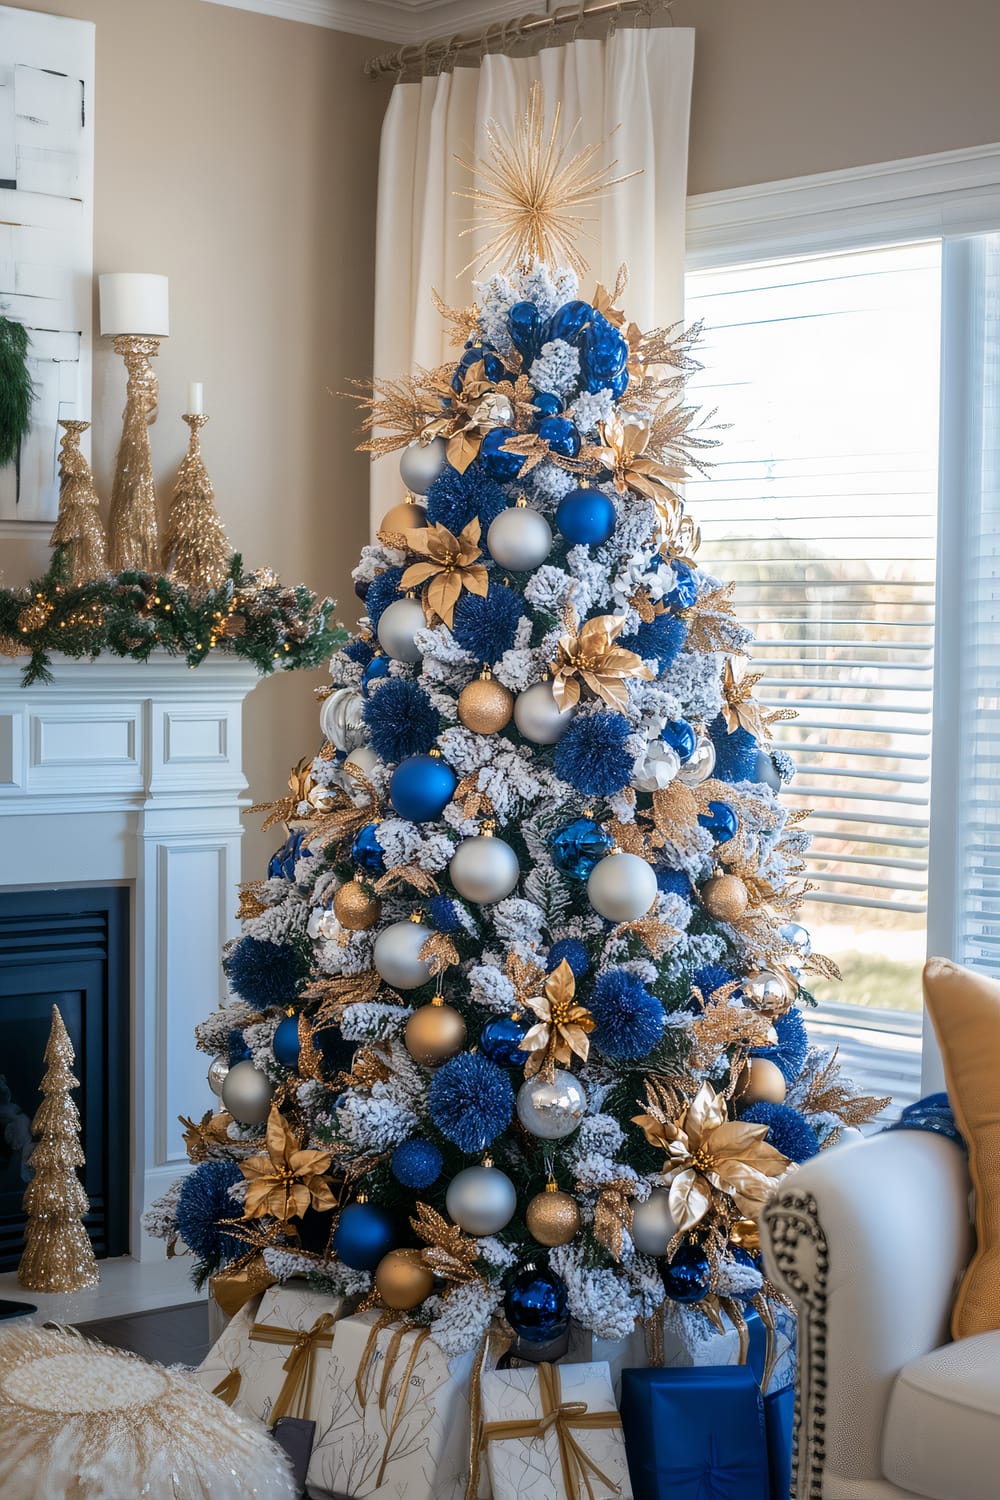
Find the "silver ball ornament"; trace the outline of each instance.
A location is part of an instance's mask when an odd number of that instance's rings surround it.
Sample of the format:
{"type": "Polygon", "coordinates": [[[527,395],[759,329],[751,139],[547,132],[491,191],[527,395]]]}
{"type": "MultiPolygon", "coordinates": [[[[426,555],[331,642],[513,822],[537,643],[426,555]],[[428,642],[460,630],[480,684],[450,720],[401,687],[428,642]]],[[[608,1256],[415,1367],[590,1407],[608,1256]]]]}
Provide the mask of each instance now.
{"type": "Polygon", "coordinates": [[[764,751],[758,751],[754,780],[767,786],[776,793],[781,792],[782,786],[781,779],[775,766],[771,755],[764,751]]]}
{"type": "MultiPolygon", "coordinates": [[[[370,782],[375,772],[383,763],[369,745],[362,745],[351,751],[344,762],[345,767],[352,766],[370,782]]],[[[356,782],[345,770],[343,777],[343,783],[348,794],[355,806],[365,806],[370,800],[369,794],[360,783],[356,782]]]]}
{"type": "Polygon", "coordinates": [[[260,1124],[267,1120],[270,1111],[273,1088],[271,1081],[248,1060],[242,1060],[230,1068],[222,1085],[221,1094],[222,1103],[235,1120],[246,1125],[260,1124]]]}
{"type": "Polygon", "coordinates": [[[207,1076],[209,1087],[216,1096],[221,1096],[223,1085],[230,1068],[228,1057],[223,1054],[216,1056],[210,1065],[207,1076]]]}
{"type": "Polygon", "coordinates": [[[665,789],[677,775],[680,768],[680,759],[675,750],[660,738],[656,738],[648,746],[646,755],[638,771],[633,774],[632,785],[642,791],[652,792],[665,789]]]}
{"type": "Polygon", "coordinates": [[[646,1255],[661,1256],[665,1254],[667,1247],[677,1228],[669,1203],[669,1190],[655,1187],[645,1201],[633,1203],[631,1236],[636,1250],[646,1255]]]}
{"type": "Polygon", "coordinates": [[[556,1068],[551,1083],[538,1075],[522,1084],[516,1097],[516,1110],[520,1122],[529,1133],[541,1139],[554,1140],[565,1138],[579,1126],[585,1114],[587,1106],[587,1095],[580,1081],[567,1070],[556,1068]]]}
{"type": "Polygon", "coordinates": [[[552,547],[552,533],[547,521],[538,511],[526,506],[513,506],[502,512],[491,523],[487,536],[487,547],[494,560],[502,567],[517,571],[526,571],[538,568],[549,555],[552,547]]]}
{"type": "Polygon", "coordinates": [[[651,865],[639,856],[628,853],[613,853],[606,856],[595,865],[588,878],[587,893],[591,904],[600,915],[617,923],[635,920],[646,914],[656,898],[658,890],[656,876],[651,865]]]}
{"type": "Polygon", "coordinates": [[[516,853],[504,840],[486,834],[465,839],[458,847],[449,864],[449,877],[457,892],[467,900],[483,905],[495,903],[510,895],[516,886],[521,873],[516,853]]]}
{"type": "Polygon", "coordinates": [[[750,1005],[766,1012],[781,1010],[787,1007],[792,998],[786,981],[771,970],[763,969],[741,980],[741,989],[745,1001],[750,1005]]]}
{"type": "Polygon", "coordinates": [[[444,470],[447,460],[447,445],[441,437],[435,437],[425,444],[415,440],[401,454],[399,465],[400,476],[407,488],[415,494],[426,495],[431,486],[444,470]]]}
{"type": "Polygon", "coordinates": [[[380,615],[377,631],[379,643],[388,656],[396,660],[413,664],[421,660],[421,653],[414,640],[416,633],[427,626],[422,605],[417,598],[403,598],[390,603],[380,615]]]}
{"type": "Polygon", "coordinates": [[[514,704],[514,721],[519,732],[527,739],[537,744],[548,745],[557,743],[575,715],[576,707],[560,710],[555,700],[550,681],[540,681],[519,694],[514,704]]]}
{"type": "Polygon", "coordinates": [[[414,989],[428,982],[431,977],[430,964],[419,956],[422,946],[431,935],[431,930],[421,922],[399,921],[382,930],[374,943],[373,964],[385,982],[395,989],[414,989]]]}
{"type": "Polygon", "coordinates": [[[367,730],[363,716],[364,698],[352,688],[341,688],[328,696],[323,702],[320,709],[320,727],[326,739],[338,750],[347,752],[364,743],[367,738],[367,730]]]}
{"type": "Polygon", "coordinates": [[[780,935],[798,959],[803,961],[811,955],[811,936],[808,930],[802,924],[791,922],[780,928],[780,935]]]}
{"type": "Polygon", "coordinates": [[[700,785],[710,777],[714,771],[716,760],[715,748],[710,738],[699,734],[695,748],[690,756],[678,770],[676,779],[688,787],[694,787],[700,785]]]}
{"type": "Polygon", "coordinates": [[[447,1211],[454,1223],[467,1232],[478,1237],[497,1233],[509,1223],[516,1209],[517,1197],[515,1186],[506,1174],[491,1166],[472,1166],[459,1172],[448,1185],[445,1202],[447,1211]]]}

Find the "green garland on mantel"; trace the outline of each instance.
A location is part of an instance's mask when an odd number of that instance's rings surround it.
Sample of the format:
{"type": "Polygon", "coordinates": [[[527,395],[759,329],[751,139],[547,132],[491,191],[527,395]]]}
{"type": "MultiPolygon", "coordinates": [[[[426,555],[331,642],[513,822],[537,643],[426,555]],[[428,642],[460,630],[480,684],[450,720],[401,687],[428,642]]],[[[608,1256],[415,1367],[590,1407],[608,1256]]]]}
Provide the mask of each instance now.
{"type": "Polygon", "coordinates": [[[260,673],[320,666],[348,638],[344,629],[331,623],[334,601],[316,595],[303,586],[284,587],[270,570],[243,571],[240,554],[233,555],[225,582],[218,589],[193,591],[167,575],[135,571],[102,576],[81,585],[72,585],[63,548],[56,548],[47,574],[22,589],[0,588],[0,654],[13,658],[29,655],[22,674],[22,686],[52,680],[51,653],[93,659],[104,653],[145,662],[156,650],[183,657],[194,668],[211,652],[235,655],[253,663],[260,673]]]}

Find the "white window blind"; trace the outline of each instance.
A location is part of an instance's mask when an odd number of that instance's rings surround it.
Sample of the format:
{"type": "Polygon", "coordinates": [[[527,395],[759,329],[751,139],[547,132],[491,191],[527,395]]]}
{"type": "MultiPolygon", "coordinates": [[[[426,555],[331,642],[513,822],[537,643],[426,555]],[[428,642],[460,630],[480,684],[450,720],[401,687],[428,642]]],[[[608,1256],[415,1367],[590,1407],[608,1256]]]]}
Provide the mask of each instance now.
{"type": "Polygon", "coordinates": [[[916,1011],[925,941],[934,652],[941,245],[936,242],[688,274],[686,318],[706,325],[692,398],[727,424],[708,479],[688,485],[688,507],[703,531],[699,560],[721,579],[737,581],[736,608],[758,635],[753,669],[767,674],[757,694],[767,706],[797,708],[799,719],[778,729],[775,742],[793,754],[799,768],[786,800],[813,808],[809,922],[817,947],[837,958],[846,975],[843,986],[818,988],[822,998],[916,1011]]]}

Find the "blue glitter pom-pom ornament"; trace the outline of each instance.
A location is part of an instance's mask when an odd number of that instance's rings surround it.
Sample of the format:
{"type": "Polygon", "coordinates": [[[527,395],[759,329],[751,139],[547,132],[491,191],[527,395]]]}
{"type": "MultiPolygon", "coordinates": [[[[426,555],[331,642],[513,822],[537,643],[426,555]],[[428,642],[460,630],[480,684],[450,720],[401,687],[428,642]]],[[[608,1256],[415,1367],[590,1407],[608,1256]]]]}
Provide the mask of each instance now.
{"type": "Polygon", "coordinates": [[[576,820],[553,836],[550,842],[550,849],[553,863],[561,873],[575,880],[585,881],[595,866],[612,848],[613,842],[610,836],[590,819],[582,818],[576,820]]]}
{"type": "Polygon", "coordinates": [[[566,494],[559,503],[556,515],[556,523],[560,532],[571,544],[593,546],[602,544],[608,540],[615,530],[616,520],[615,506],[609,497],[599,490],[588,488],[578,488],[566,494]]]}
{"type": "Polygon", "coordinates": [[[404,1140],[393,1152],[390,1165],[393,1174],[401,1185],[414,1190],[421,1191],[431,1186],[439,1178],[443,1164],[442,1153],[434,1143],[418,1137],[404,1140]]]}
{"type": "Polygon", "coordinates": [[[291,1069],[297,1068],[300,1054],[300,1040],[297,1014],[283,1017],[272,1037],[272,1050],[277,1061],[284,1067],[291,1069]]]}
{"type": "Polygon", "coordinates": [[[737,831],[738,823],[737,815],[729,804],[719,801],[711,800],[708,804],[708,810],[698,815],[698,823],[710,832],[716,843],[724,843],[729,841],[737,831]]]}
{"type": "Polygon", "coordinates": [[[368,874],[379,875],[385,873],[384,853],[377,839],[377,825],[373,823],[362,828],[352,844],[351,855],[352,862],[368,874]]]}
{"type": "Polygon", "coordinates": [[[438,818],[452,798],[458,783],[456,775],[449,765],[438,756],[428,754],[410,756],[397,766],[390,779],[389,795],[393,808],[399,816],[413,822],[426,822],[438,818]]]}
{"type": "Polygon", "coordinates": [[[381,1206],[370,1203],[351,1203],[343,1209],[332,1239],[332,1247],[337,1257],[346,1265],[356,1270],[373,1271],[386,1253],[393,1248],[396,1238],[396,1225],[393,1216],[381,1206]]]}
{"type": "Polygon", "coordinates": [[[699,1246],[688,1242],[681,1245],[670,1262],[663,1269],[663,1283],[668,1296],[674,1301],[686,1305],[698,1302],[708,1293],[711,1280],[711,1270],[707,1256],[699,1246]]]}
{"type": "Polygon", "coordinates": [[[543,418],[537,425],[536,430],[537,434],[549,447],[554,452],[565,457],[576,457],[579,452],[581,444],[581,435],[573,423],[563,416],[552,416],[543,418]]]}
{"type": "Polygon", "coordinates": [[[661,739],[674,750],[682,764],[689,759],[697,745],[697,736],[693,727],[684,719],[677,719],[667,723],[662,732],[661,739]]]}
{"type": "Polygon", "coordinates": [[[524,1065],[528,1054],[520,1049],[520,1043],[526,1033],[526,1027],[512,1016],[497,1016],[487,1021],[480,1034],[479,1049],[490,1061],[505,1067],[519,1067],[524,1065]]]}
{"type": "Polygon", "coordinates": [[[562,1279],[549,1269],[530,1264],[519,1269],[506,1295],[504,1309],[508,1322],[518,1336],[528,1342],[547,1343],[561,1336],[567,1330],[569,1317],[567,1288],[562,1279]]]}
{"type": "Polygon", "coordinates": [[[374,656],[362,673],[361,689],[363,697],[368,698],[371,684],[388,676],[391,665],[389,657],[381,653],[374,656]]]}
{"type": "Polygon", "coordinates": [[[518,475],[525,461],[523,456],[502,451],[504,443],[509,439],[517,436],[515,429],[508,427],[498,427],[488,431],[480,447],[480,461],[491,476],[502,481],[514,480],[518,475]]]}

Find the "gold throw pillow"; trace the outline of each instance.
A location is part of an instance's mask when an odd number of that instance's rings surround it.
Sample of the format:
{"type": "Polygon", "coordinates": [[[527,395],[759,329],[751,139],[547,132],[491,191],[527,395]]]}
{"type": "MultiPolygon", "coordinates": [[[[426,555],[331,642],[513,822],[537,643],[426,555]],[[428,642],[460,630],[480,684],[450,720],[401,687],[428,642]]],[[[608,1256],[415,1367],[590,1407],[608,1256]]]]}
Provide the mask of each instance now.
{"type": "Polygon", "coordinates": [[[976,1250],[964,1277],[952,1313],[952,1336],[959,1339],[1000,1328],[1000,1081],[1000,982],[942,959],[930,959],[923,970],[924,995],[942,1055],[948,1093],[957,1124],[968,1146],[970,1173],[975,1192],[976,1250]]]}

